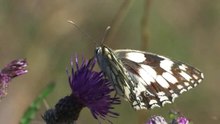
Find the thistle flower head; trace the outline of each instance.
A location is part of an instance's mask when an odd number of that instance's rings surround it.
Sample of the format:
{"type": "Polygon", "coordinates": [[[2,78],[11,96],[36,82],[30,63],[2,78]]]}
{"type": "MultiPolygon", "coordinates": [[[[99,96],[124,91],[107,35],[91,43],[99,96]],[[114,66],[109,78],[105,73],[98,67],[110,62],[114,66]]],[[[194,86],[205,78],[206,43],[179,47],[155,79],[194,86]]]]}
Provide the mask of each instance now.
{"type": "MultiPolygon", "coordinates": [[[[171,112],[170,110],[169,116],[169,120],[170,118],[169,124],[188,124],[190,123],[189,119],[188,119],[180,114],[181,113],[172,110],[171,112]]],[[[164,117],[160,116],[152,116],[147,122],[146,124],[168,124],[164,117]]]]}
{"type": "Polygon", "coordinates": [[[178,117],[176,120],[177,124],[189,124],[189,120],[187,118],[183,117],[178,117]]]}
{"type": "Polygon", "coordinates": [[[77,56],[75,60],[76,66],[76,70],[74,73],[73,62],[71,62],[72,68],[72,75],[69,75],[69,83],[72,90],[72,95],[79,99],[82,103],[84,105],[89,108],[94,117],[97,119],[98,116],[102,118],[104,118],[109,115],[110,116],[117,116],[117,113],[115,113],[111,111],[113,103],[114,104],[119,104],[120,102],[118,98],[112,98],[110,94],[114,90],[111,86],[110,82],[106,79],[104,77],[102,72],[98,72],[92,71],[96,63],[94,59],[92,59],[88,61],[82,60],[82,64],[80,66],[78,63],[78,59],[77,56]]]}
{"type": "Polygon", "coordinates": [[[167,123],[164,117],[160,116],[152,116],[147,122],[146,124],[167,124],[167,123]]]}
{"type": "Polygon", "coordinates": [[[185,117],[184,117],[182,113],[177,111],[172,110],[169,112],[169,116],[171,120],[171,124],[189,124],[190,122],[190,120],[185,117]]]}
{"type": "Polygon", "coordinates": [[[25,59],[18,59],[14,60],[8,64],[1,70],[0,71],[0,98],[1,98],[7,95],[7,88],[10,80],[15,77],[22,75],[28,72],[26,68],[25,68],[27,65],[27,63],[25,59]]]}
{"type": "Polygon", "coordinates": [[[57,103],[54,110],[53,111],[51,110],[45,113],[43,118],[47,123],[48,124],[57,124],[53,122],[73,122],[77,120],[80,112],[82,108],[87,107],[89,108],[91,112],[95,119],[101,118],[105,120],[107,116],[113,117],[117,117],[119,115],[111,110],[113,109],[112,105],[119,104],[120,102],[119,98],[117,97],[111,97],[110,93],[115,90],[111,87],[111,86],[110,82],[104,78],[103,73],[101,72],[97,72],[93,71],[94,65],[95,67],[96,62],[94,59],[86,60],[82,59],[82,64],[79,64],[78,59],[76,56],[75,61],[71,60],[71,75],[67,70],[67,72],[69,79],[69,84],[72,91],[70,95],[63,98],[57,103]],[[52,118],[56,120],[52,122],[50,119],[52,118]],[[75,70],[74,68],[75,65],[75,70]]]}

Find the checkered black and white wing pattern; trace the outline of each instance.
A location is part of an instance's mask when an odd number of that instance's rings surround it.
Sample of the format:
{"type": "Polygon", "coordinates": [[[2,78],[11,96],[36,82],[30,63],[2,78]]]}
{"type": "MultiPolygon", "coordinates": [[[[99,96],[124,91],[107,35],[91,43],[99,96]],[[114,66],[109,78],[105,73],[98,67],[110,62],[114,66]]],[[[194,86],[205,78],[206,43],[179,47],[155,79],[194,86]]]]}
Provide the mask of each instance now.
{"type": "Polygon", "coordinates": [[[127,97],[130,97],[129,101],[130,101],[133,108],[137,110],[142,109],[151,109],[155,107],[160,107],[167,103],[170,103],[181,94],[186,91],[192,88],[197,86],[204,78],[203,74],[197,69],[191,66],[178,61],[172,60],[163,56],[158,55],[146,52],[139,51],[135,50],[116,50],[114,52],[118,59],[120,59],[123,64],[123,66],[127,71],[129,79],[132,81],[133,85],[132,91],[129,92],[133,94],[131,94],[127,97]]]}

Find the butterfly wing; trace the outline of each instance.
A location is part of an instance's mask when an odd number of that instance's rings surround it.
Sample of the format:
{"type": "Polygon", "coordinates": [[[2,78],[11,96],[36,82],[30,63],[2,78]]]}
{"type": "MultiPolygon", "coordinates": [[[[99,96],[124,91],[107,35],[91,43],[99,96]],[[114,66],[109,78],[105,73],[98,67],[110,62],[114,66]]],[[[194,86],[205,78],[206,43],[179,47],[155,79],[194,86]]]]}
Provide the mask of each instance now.
{"type": "Polygon", "coordinates": [[[150,109],[156,107],[160,107],[167,103],[170,103],[174,101],[174,99],[184,92],[198,85],[202,81],[204,77],[202,73],[197,69],[191,66],[176,60],[170,60],[169,58],[151,53],[134,50],[128,50],[124,49],[122,50],[115,50],[114,52],[118,59],[120,59],[126,69],[129,76],[132,81],[133,85],[132,91],[129,92],[133,94],[130,94],[129,96],[137,99],[131,99],[129,100],[134,108],[138,110],[139,109],[150,109]]]}

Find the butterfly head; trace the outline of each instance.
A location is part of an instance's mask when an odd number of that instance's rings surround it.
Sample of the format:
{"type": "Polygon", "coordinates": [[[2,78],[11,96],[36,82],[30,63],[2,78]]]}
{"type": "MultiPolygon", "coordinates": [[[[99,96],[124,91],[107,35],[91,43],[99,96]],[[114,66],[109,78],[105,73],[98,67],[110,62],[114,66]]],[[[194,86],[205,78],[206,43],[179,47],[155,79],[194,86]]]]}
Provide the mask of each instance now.
{"type": "Polygon", "coordinates": [[[101,52],[103,51],[101,46],[97,47],[96,46],[95,53],[96,56],[103,53],[101,52]]]}
{"type": "Polygon", "coordinates": [[[96,47],[95,52],[96,57],[98,61],[100,60],[108,57],[109,53],[111,53],[112,50],[109,48],[103,45],[96,47]]]}

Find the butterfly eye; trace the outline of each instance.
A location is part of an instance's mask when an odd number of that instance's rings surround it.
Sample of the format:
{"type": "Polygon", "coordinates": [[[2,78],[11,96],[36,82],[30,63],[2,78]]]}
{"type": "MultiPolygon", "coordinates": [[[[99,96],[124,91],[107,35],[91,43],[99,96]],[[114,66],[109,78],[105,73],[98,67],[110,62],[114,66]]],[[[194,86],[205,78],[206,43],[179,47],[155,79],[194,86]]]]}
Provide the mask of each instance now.
{"type": "Polygon", "coordinates": [[[100,47],[96,47],[95,51],[96,55],[99,54],[103,53],[102,52],[102,48],[100,47]]]}

